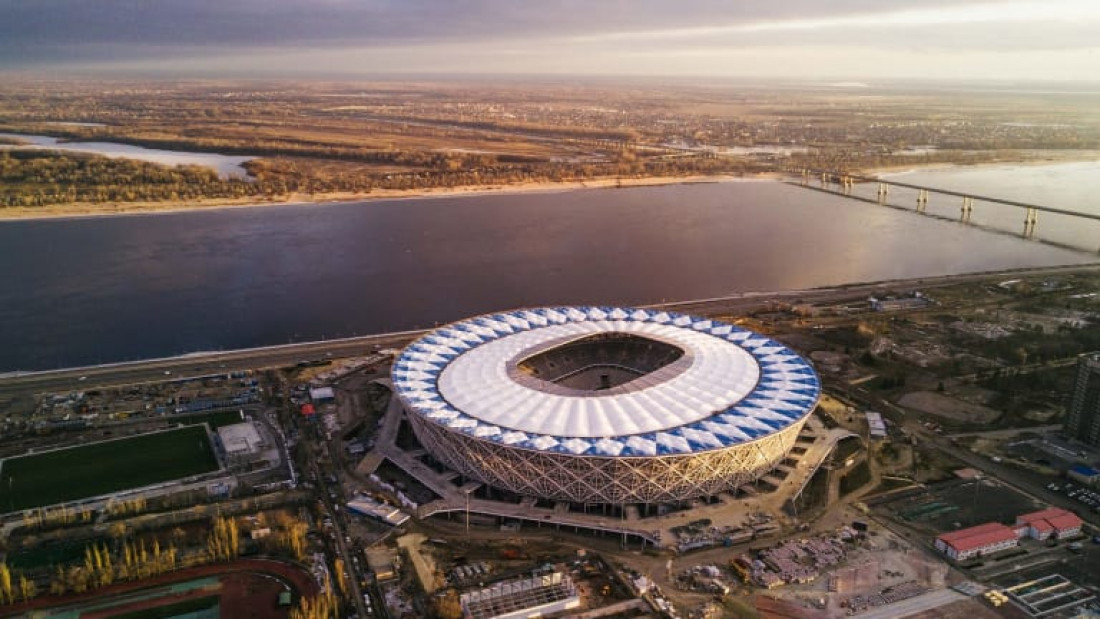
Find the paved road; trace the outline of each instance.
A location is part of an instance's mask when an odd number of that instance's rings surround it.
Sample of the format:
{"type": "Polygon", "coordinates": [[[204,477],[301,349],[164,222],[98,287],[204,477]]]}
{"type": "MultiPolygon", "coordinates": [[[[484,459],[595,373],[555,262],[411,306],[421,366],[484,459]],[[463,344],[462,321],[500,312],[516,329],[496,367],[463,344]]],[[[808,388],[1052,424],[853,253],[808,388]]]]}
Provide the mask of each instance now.
{"type": "Polygon", "coordinates": [[[303,361],[369,355],[386,348],[400,348],[423,331],[416,331],[343,339],[222,352],[200,353],[178,357],[70,369],[28,373],[11,373],[0,376],[0,396],[14,397],[41,393],[166,381],[174,379],[239,371],[291,366],[303,361]]]}

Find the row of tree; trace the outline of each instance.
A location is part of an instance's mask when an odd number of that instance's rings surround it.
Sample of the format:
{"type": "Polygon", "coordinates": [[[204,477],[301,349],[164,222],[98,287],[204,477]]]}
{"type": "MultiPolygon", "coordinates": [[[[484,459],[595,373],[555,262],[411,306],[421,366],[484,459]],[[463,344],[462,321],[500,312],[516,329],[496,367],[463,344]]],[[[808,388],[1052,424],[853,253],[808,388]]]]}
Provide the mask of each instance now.
{"type": "Polygon", "coordinates": [[[245,165],[255,179],[221,179],[210,169],[194,166],[167,167],[145,162],[43,151],[0,152],[0,207],[40,207],[54,204],[183,201],[206,199],[276,199],[292,193],[368,193],[375,189],[408,190],[522,183],[577,181],[597,178],[737,174],[763,170],[760,166],[733,159],[702,156],[661,159],[641,159],[625,154],[614,162],[544,162],[392,172],[359,169],[335,172],[326,171],[322,162],[298,159],[255,160],[245,165]]]}
{"type": "Polygon", "coordinates": [[[0,603],[9,604],[19,601],[26,601],[34,597],[37,593],[37,589],[35,583],[20,573],[17,580],[13,582],[13,575],[6,563],[0,563],[0,603]]]}

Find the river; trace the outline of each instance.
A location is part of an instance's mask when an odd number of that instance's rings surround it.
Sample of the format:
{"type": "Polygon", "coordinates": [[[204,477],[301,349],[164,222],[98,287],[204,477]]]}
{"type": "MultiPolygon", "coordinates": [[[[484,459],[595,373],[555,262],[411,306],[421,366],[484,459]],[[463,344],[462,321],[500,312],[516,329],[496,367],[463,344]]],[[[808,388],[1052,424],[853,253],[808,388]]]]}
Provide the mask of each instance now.
{"type": "MultiPolygon", "coordinates": [[[[58,138],[44,136],[7,133],[0,132],[0,137],[25,141],[26,145],[10,145],[0,144],[0,149],[25,149],[50,150],[96,154],[112,158],[136,159],[169,166],[184,165],[198,165],[212,168],[223,178],[237,177],[244,178],[250,176],[242,164],[254,158],[250,156],[234,156],[211,153],[198,153],[153,149],[132,145],[109,142],[60,142],[58,138]]],[[[60,125],[101,126],[94,123],[54,123],[60,125]]]]}
{"type": "MultiPolygon", "coordinates": [[[[906,183],[975,194],[981,196],[1004,199],[1037,205],[1100,215],[1100,161],[1085,161],[1035,165],[1031,164],[963,166],[923,169],[884,175],[888,179],[906,183]]],[[[1056,214],[1039,212],[1035,235],[1045,239],[1095,251],[1100,245],[1100,222],[1056,214]]],[[[1026,213],[1024,209],[975,200],[971,217],[973,223],[1022,233],[1026,213]]],[[[927,211],[949,218],[959,218],[962,198],[931,194],[927,211]]],[[[916,200],[916,191],[892,188],[889,198],[891,203],[913,208],[916,200]]],[[[871,184],[861,188],[869,198],[876,190],[871,184]]]]}
{"type": "Polygon", "coordinates": [[[863,281],[1093,261],[1093,256],[774,182],[743,182],[287,206],[61,220],[0,222],[0,371],[43,369],[419,328],[483,312],[545,304],[639,304],[863,281]]]}

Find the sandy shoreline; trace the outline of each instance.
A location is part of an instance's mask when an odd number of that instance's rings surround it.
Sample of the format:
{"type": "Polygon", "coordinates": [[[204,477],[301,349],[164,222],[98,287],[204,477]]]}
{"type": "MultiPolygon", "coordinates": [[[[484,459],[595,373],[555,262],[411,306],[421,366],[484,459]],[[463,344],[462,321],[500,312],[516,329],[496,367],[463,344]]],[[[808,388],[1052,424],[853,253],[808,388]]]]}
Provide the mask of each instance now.
{"type": "Polygon", "coordinates": [[[527,183],[399,190],[378,190],[367,193],[352,193],[348,192],[319,194],[293,193],[276,200],[258,201],[254,198],[238,200],[203,200],[183,202],[84,203],[54,205],[43,207],[11,207],[0,209],[0,221],[63,219],[78,219],[98,217],[145,215],[234,209],[316,205],[408,199],[424,199],[468,196],[566,192],[582,190],[711,183],[754,182],[773,182],[785,177],[774,172],[748,176],[708,175],[679,177],[611,178],[583,181],[527,183]]]}

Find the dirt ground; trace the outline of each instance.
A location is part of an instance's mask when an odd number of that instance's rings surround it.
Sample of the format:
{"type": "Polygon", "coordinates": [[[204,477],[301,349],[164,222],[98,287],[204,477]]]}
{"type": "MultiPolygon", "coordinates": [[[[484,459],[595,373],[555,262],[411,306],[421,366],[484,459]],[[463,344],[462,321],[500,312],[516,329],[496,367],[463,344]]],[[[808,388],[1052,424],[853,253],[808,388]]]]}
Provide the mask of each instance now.
{"type": "Polygon", "coordinates": [[[956,422],[972,424],[988,424],[999,418],[1001,413],[992,409],[982,406],[965,402],[948,396],[928,391],[918,391],[905,394],[898,401],[899,405],[956,422]]]}
{"type": "Polygon", "coordinates": [[[1024,614],[1008,614],[1004,611],[996,611],[974,597],[909,616],[909,619],[1002,619],[1006,617],[1019,617],[1023,619],[1024,614]]]}

